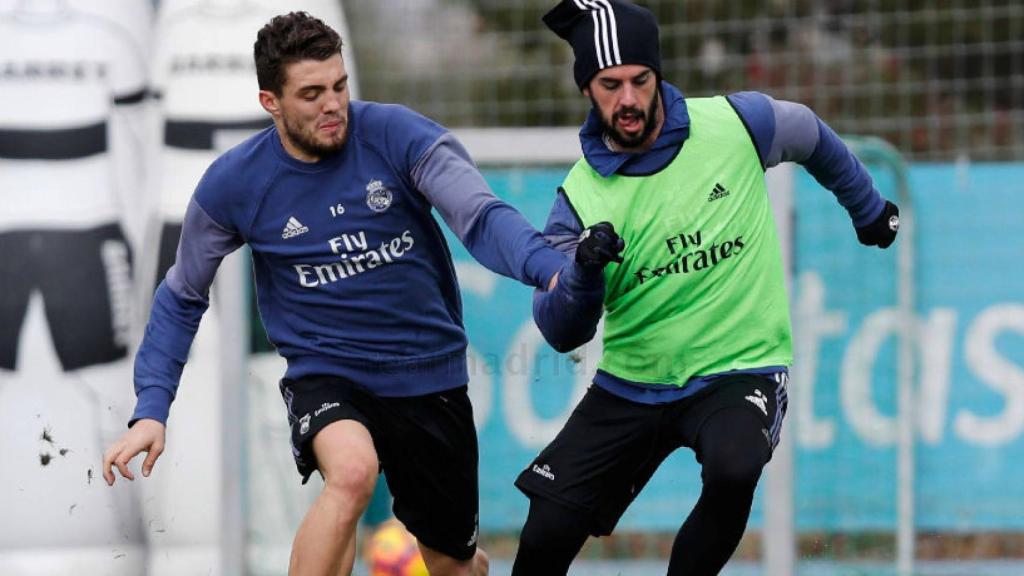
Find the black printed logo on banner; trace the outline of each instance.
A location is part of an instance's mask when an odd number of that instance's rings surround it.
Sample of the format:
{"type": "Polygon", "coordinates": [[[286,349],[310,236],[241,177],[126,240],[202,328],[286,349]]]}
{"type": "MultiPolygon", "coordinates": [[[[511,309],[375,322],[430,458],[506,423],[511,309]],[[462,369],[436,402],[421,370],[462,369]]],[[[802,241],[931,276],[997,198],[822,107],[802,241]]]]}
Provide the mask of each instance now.
{"type": "Polygon", "coordinates": [[[102,62],[88,61],[6,61],[0,62],[0,80],[62,80],[82,82],[106,79],[108,73],[106,64],[102,62]]]}
{"type": "Polygon", "coordinates": [[[247,56],[232,54],[192,54],[179,56],[172,59],[170,69],[172,75],[191,73],[248,73],[256,67],[251,56],[247,56]]]}

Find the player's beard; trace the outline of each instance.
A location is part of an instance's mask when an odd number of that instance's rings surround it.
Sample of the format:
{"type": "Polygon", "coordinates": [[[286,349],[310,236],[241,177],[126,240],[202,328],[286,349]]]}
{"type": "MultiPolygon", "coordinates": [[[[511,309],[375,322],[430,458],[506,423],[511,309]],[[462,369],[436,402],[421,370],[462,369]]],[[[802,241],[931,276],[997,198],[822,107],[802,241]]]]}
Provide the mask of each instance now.
{"type": "Polygon", "coordinates": [[[319,126],[315,123],[305,125],[292,121],[288,115],[282,113],[282,119],[287,136],[293,145],[308,155],[322,158],[338,151],[345,143],[347,136],[347,121],[339,115],[328,119],[340,122],[338,133],[329,139],[318,139],[316,132],[319,126]]]}
{"type": "Polygon", "coordinates": [[[613,114],[610,119],[605,118],[595,99],[591,96],[592,104],[601,122],[604,132],[616,144],[622,148],[631,149],[643,145],[657,125],[656,118],[660,104],[660,91],[655,89],[649,108],[645,111],[635,107],[623,108],[613,114]],[[623,113],[629,113],[634,115],[644,122],[644,127],[637,136],[628,136],[620,132],[616,127],[617,122],[623,113]]]}

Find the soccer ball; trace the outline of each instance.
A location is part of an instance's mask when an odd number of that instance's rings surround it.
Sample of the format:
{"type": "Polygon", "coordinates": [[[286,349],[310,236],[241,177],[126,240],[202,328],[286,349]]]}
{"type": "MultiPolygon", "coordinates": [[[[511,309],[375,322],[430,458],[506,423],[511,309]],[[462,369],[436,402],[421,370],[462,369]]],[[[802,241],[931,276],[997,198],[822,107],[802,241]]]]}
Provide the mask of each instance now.
{"type": "Polygon", "coordinates": [[[365,546],[364,557],[369,569],[370,576],[429,576],[415,538],[405,528],[398,520],[388,520],[381,525],[371,536],[365,546]]]}

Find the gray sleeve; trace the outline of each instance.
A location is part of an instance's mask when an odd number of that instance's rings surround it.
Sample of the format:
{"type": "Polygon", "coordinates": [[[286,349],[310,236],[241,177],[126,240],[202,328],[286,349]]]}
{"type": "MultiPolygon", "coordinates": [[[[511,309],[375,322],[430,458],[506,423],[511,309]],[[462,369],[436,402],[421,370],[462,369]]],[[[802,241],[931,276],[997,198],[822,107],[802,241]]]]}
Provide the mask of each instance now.
{"type": "Polygon", "coordinates": [[[465,148],[451,133],[445,133],[426,151],[411,171],[413,184],[437,210],[450,229],[464,242],[468,233],[489,204],[500,201],[494,194],[474,164],[465,148]]]}
{"type": "Polygon", "coordinates": [[[244,243],[236,233],[227,230],[218,225],[193,198],[188,205],[182,226],[181,236],[177,250],[175,264],[167,271],[166,280],[169,289],[178,296],[190,301],[207,301],[210,287],[220,263],[224,257],[240,247],[244,243]]]}
{"type": "Polygon", "coordinates": [[[769,98],[775,119],[775,134],[766,161],[766,168],[772,167],[784,162],[794,161],[799,163],[808,159],[815,150],[819,139],[819,130],[817,117],[811,109],[802,104],[786,101],[777,100],[769,98]]]}

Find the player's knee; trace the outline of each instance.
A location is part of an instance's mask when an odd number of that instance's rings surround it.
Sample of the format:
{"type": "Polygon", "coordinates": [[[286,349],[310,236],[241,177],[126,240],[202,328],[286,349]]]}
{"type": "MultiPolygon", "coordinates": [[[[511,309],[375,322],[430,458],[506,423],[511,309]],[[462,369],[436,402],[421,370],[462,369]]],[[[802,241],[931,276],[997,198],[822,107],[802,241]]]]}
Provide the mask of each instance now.
{"type": "Polygon", "coordinates": [[[476,550],[473,560],[472,572],[472,576],[488,576],[489,572],[489,556],[483,549],[478,547],[476,550]]]}
{"type": "Polygon", "coordinates": [[[732,463],[710,470],[704,477],[705,485],[720,489],[753,491],[760,477],[762,468],[760,464],[746,463],[732,463]]]}
{"type": "Polygon", "coordinates": [[[421,542],[420,549],[429,573],[433,576],[486,576],[489,568],[489,559],[482,549],[477,548],[474,556],[469,559],[461,560],[454,558],[425,546],[421,542]]]}
{"type": "Polygon", "coordinates": [[[530,511],[520,535],[519,548],[520,554],[528,554],[533,552],[546,551],[566,545],[570,547],[578,541],[582,543],[589,533],[587,517],[581,513],[542,498],[534,498],[531,502],[530,511]]]}
{"type": "Polygon", "coordinates": [[[746,490],[753,491],[760,478],[764,466],[771,457],[771,448],[765,435],[760,419],[752,416],[746,408],[732,411],[724,410],[717,413],[706,422],[701,434],[703,438],[701,448],[702,477],[705,487],[733,490],[746,490]]]}
{"type": "Polygon", "coordinates": [[[377,462],[361,461],[350,461],[343,464],[337,465],[323,471],[325,481],[324,494],[350,504],[358,510],[365,508],[373,494],[378,474],[378,466],[377,462]]]}
{"type": "Polygon", "coordinates": [[[753,491],[759,481],[766,459],[761,450],[749,450],[741,447],[737,449],[724,449],[705,456],[703,466],[702,475],[705,486],[730,490],[746,490],[753,491]]]}

